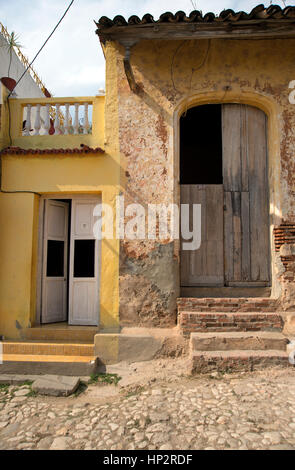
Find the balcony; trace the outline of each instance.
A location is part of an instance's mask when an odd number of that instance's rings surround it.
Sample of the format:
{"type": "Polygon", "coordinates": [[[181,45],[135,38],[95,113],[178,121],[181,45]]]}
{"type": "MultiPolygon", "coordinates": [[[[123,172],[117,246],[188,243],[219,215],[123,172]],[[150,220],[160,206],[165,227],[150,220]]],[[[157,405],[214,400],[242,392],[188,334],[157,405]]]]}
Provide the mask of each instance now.
{"type": "Polygon", "coordinates": [[[104,96],[89,97],[45,98],[22,99],[9,98],[9,105],[2,106],[2,147],[18,147],[25,150],[32,149],[78,149],[82,147],[95,149],[104,147],[104,96]]]}

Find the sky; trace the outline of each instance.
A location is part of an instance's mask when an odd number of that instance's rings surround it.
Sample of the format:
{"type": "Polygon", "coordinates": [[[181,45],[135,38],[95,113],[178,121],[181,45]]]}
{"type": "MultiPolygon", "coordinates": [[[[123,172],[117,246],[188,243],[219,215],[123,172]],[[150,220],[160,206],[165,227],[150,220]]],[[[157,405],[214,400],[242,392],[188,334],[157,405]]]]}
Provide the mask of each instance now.
{"type": "MultiPolygon", "coordinates": [[[[57,97],[80,96],[95,96],[100,88],[104,88],[105,78],[105,64],[98,37],[95,33],[96,28],[93,20],[98,21],[101,16],[113,17],[120,14],[127,18],[133,14],[141,17],[146,13],[151,13],[156,20],[163,12],[170,11],[174,13],[181,10],[187,13],[193,10],[193,3],[204,13],[211,11],[217,13],[224,9],[231,8],[236,11],[243,10],[248,12],[255,6],[261,2],[257,0],[137,0],[75,0],[72,6],[61,24],[34,63],[34,67],[38,74],[52,94],[57,97]]],[[[69,4],[71,0],[0,0],[0,20],[11,34],[12,30],[18,35],[23,54],[32,59],[53,29],[69,4]]],[[[276,1],[275,3],[283,7],[285,2],[276,1]]],[[[285,4],[295,6],[295,1],[290,1],[285,4]]],[[[269,7],[270,1],[264,1],[265,5],[269,7]]]]}

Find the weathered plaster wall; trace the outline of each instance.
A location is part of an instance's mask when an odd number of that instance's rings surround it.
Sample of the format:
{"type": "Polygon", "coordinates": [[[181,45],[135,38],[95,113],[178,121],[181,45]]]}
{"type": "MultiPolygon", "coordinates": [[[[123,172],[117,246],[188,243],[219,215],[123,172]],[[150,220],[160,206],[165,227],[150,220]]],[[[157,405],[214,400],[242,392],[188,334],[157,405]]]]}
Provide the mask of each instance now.
{"type": "MultiPolygon", "coordinates": [[[[289,82],[295,79],[295,67],[294,62],[295,40],[211,40],[187,41],[142,41],[132,48],[131,61],[136,81],[141,86],[141,93],[136,95],[130,91],[123,67],[124,49],[119,45],[112,45],[112,51],[116,48],[117,85],[119,105],[119,136],[122,173],[121,183],[126,202],[155,203],[179,202],[178,171],[178,120],[181,113],[188,107],[206,103],[239,102],[257,106],[264,110],[268,116],[270,202],[273,288],[272,295],[277,296],[281,294],[281,261],[275,259],[272,228],[284,221],[295,221],[295,169],[293,128],[295,123],[295,106],[289,103],[289,82]]],[[[178,294],[179,285],[178,272],[178,244],[171,248],[164,243],[125,240],[121,242],[120,283],[120,319],[122,324],[167,325],[175,322],[175,298],[178,294]]]]}

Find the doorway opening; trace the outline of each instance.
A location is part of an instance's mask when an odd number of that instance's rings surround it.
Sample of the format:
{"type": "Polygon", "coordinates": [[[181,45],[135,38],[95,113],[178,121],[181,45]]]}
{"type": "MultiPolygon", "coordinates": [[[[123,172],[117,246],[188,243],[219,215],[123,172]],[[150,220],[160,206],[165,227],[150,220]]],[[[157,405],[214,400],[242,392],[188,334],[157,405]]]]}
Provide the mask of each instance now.
{"type": "Polygon", "coordinates": [[[180,204],[201,204],[201,247],[196,251],[181,251],[181,287],[205,287],[218,288],[222,287],[241,288],[270,286],[270,257],[267,140],[267,118],[263,111],[251,106],[236,104],[210,104],[191,108],[180,117],[180,204]]]}
{"type": "Polygon", "coordinates": [[[222,109],[221,105],[210,104],[191,108],[180,117],[180,184],[223,184],[222,161],[222,109]]]}
{"type": "Polygon", "coordinates": [[[41,278],[39,284],[39,294],[37,298],[37,313],[40,324],[66,322],[70,325],[90,325],[97,326],[99,322],[99,285],[100,245],[99,241],[94,235],[94,209],[101,199],[81,196],[61,199],[44,197],[41,202],[40,215],[40,229],[39,272],[41,278]]]}

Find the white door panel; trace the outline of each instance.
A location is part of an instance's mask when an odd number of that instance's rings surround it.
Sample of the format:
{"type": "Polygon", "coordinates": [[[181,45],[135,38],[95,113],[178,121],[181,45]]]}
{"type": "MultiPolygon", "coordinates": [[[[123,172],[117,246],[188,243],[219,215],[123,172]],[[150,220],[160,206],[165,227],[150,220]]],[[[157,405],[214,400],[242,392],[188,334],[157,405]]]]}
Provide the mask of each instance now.
{"type": "Polygon", "coordinates": [[[45,295],[46,295],[45,301],[46,309],[46,316],[47,320],[46,323],[53,322],[57,322],[66,320],[66,314],[65,316],[67,299],[65,285],[65,281],[62,282],[58,279],[53,278],[51,279],[47,278],[46,285],[45,295]]]}
{"type": "MultiPolygon", "coordinates": [[[[65,221],[67,209],[68,204],[61,206],[58,202],[52,201],[48,201],[47,207],[48,215],[48,238],[59,239],[64,240],[68,233],[65,233],[66,227],[65,221]]],[[[65,203],[60,203],[63,204],[65,203]]]]}
{"type": "Polygon", "coordinates": [[[73,299],[72,316],[74,321],[79,324],[86,325],[93,325],[97,316],[97,285],[96,281],[84,280],[86,281],[73,281],[73,299]]]}
{"type": "Polygon", "coordinates": [[[92,201],[75,201],[74,205],[76,210],[73,212],[74,222],[74,231],[73,236],[81,238],[88,237],[93,238],[93,230],[94,220],[93,213],[96,203],[92,201]]]}
{"type": "Polygon", "coordinates": [[[99,284],[100,248],[99,241],[94,239],[93,229],[94,225],[94,208],[100,202],[98,199],[73,200],[72,207],[71,236],[70,263],[69,296],[69,323],[73,325],[99,325],[99,284]]]}
{"type": "Polygon", "coordinates": [[[42,286],[42,308],[41,317],[42,323],[50,323],[67,321],[67,277],[68,255],[68,203],[51,200],[45,200],[44,231],[42,286]]]}

